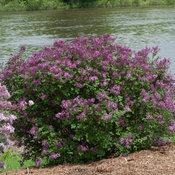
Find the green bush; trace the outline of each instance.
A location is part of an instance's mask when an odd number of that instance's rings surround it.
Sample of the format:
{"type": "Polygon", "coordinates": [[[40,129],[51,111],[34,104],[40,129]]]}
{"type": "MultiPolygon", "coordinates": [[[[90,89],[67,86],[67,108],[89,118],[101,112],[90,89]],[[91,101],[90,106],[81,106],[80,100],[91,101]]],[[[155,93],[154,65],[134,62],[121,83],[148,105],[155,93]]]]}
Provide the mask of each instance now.
{"type": "Polygon", "coordinates": [[[1,4],[0,2],[0,10],[2,11],[6,11],[10,10],[11,11],[26,10],[26,7],[24,2],[20,2],[20,4],[18,0],[14,0],[12,1],[7,2],[9,3],[5,2],[7,3],[3,3],[1,4]]]}
{"type": "Polygon", "coordinates": [[[58,40],[53,46],[44,48],[43,50],[33,53],[26,61],[21,58],[24,48],[22,48],[19,54],[13,56],[9,61],[1,74],[1,78],[12,94],[11,100],[18,108],[18,117],[14,124],[16,131],[16,138],[20,144],[24,145],[25,150],[24,157],[36,159],[36,165],[39,166],[42,160],[44,165],[68,162],[72,163],[93,161],[99,159],[115,154],[127,153],[142,149],[149,148],[154,145],[163,145],[170,142],[168,139],[175,131],[175,124],[174,115],[175,107],[174,96],[175,88],[173,79],[168,73],[169,61],[156,56],[159,48],[145,48],[137,52],[135,52],[124,46],[115,43],[113,38],[109,35],[97,37],[88,37],[78,38],[68,42],[58,40]]]}
{"type": "Polygon", "coordinates": [[[98,7],[103,7],[105,6],[109,7],[134,6],[141,6],[160,5],[175,5],[175,0],[86,0],[88,1],[82,0],[6,0],[0,0],[0,11],[10,11],[29,10],[42,10],[51,9],[70,8],[75,8],[98,7]]]}

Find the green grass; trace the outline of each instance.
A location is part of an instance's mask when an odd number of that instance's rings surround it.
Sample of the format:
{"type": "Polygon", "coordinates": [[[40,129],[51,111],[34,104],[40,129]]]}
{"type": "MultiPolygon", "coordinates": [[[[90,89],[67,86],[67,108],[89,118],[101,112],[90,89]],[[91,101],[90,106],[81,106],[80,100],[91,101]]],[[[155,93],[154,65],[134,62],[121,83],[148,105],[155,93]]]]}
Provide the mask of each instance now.
{"type": "Polygon", "coordinates": [[[0,173],[3,172],[5,172],[13,170],[17,170],[22,168],[26,168],[29,167],[34,166],[34,162],[31,160],[25,161],[23,166],[20,166],[20,163],[19,163],[21,159],[21,156],[20,155],[15,153],[15,152],[11,150],[7,150],[4,154],[0,156],[0,161],[4,162],[5,163],[5,167],[4,169],[0,169],[0,173]]]}

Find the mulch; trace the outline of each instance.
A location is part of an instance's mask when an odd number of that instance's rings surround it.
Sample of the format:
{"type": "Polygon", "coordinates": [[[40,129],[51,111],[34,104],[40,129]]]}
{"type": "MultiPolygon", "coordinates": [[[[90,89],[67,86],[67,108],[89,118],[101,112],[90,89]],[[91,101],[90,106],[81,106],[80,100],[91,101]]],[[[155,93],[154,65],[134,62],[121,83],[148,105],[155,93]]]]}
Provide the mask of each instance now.
{"type": "Polygon", "coordinates": [[[150,150],[145,150],[138,152],[133,153],[129,155],[126,157],[121,156],[116,158],[104,159],[103,160],[88,164],[78,165],[60,165],[55,167],[49,168],[39,168],[41,169],[34,168],[16,171],[10,172],[2,173],[2,175],[28,175],[26,174],[35,175],[175,175],[175,144],[164,146],[159,148],[155,147],[150,150]]]}

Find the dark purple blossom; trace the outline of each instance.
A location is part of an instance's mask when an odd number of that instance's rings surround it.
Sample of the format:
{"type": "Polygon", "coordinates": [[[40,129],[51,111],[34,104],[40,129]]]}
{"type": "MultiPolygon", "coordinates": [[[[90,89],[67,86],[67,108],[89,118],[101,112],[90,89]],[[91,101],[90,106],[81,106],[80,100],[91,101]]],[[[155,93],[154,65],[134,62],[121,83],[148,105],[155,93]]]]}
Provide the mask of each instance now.
{"type": "Polygon", "coordinates": [[[50,154],[50,158],[53,160],[58,159],[56,158],[60,157],[60,154],[58,153],[54,153],[54,152],[50,154]]]}
{"type": "Polygon", "coordinates": [[[89,150],[88,146],[84,144],[80,144],[82,145],[79,145],[79,149],[83,152],[85,152],[89,150]]]}
{"type": "Polygon", "coordinates": [[[172,141],[168,139],[163,138],[159,138],[159,139],[155,141],[155,145],[156,144],[159,146],[164,146],[172,143],[172,141]]]}
{"type": "Polygon", "coordinates": [[[56,147],[58,148],[62,148],[64,144],[64,142],[62,141],[57,141],[55,144],[56,147]]]}
{"type": "Polygon", "coordinates": [[[118,124],[123,127],[125,127],[126,126],[126,122],[124,118],[125,117],[120,117],[118,120],[118,124]]]}
{"type": "Polygon", "coordinates": [[[171,132],[175,133],[175,120],[172,120],[169,124],[168,128],[170,132],[171,132]]]}
{"type": "Polygon", "coordinates": [[[34,125],[33,125],[29,132],[30,134],[35,135],[36,135],[36,134],[38,130],[38,128],[34,125]]]}
{"type": "Polygon", "coordinates": [[[134,139],[134,137],[130,134],[126,136],[120,138],[120,143],[126,147],[129,147],[132,143],[134,139]]]}
{"type": "Polygon", "coordinates": [[[111,113],[107,114],[109,113],[105,113],[102,117],[102,120],[107,121],[108,121],[112,118],[112,114],[111,113]]]}
{"type": "Polygon", "coordinates": [[[35,161],[35,165],[36,167],[40,167],[41,165],[41,159],[39,158],[38,157],[35,161]]]}
{"type": "Polygon", "coordinates": [[[0,162],[0,169],[4,168],[5,165],[4,162],[0,162]]]}

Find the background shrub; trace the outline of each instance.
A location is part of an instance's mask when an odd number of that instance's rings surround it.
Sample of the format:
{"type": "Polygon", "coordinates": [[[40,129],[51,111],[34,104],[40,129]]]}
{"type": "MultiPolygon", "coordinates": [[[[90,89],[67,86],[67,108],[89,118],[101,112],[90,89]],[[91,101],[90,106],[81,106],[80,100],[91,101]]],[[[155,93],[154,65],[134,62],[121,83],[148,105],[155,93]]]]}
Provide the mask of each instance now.
{"type": "Polygon", "coordinates": [[[81,37],[67,42],[60,40],[56,41],[51,47],[47,47],[40,51],[34,53],[26,60],[22,60],[22,54],[26,48],[21,48],[20,52],[11,58],[1,73],[1,79],[7,86],[12,94],[11,101],[18,106],[18,117],[14,124],[16,130],[15,135],[20,144],[25,146],[24,158],[32,158],[36,160],[36,165],[40,167],[41,161],[44,164],[55,164],[67,162],[85,162],[103,158],[108,156],[114,153],[118,155],[122,153],[127,153],[142,149],[148,148],[154,145],[162,145],[172,142],[168,139],[175,131],[175,126],[174,113],[175,109],[174,94],[175,89],[173,77],[168,73],[169,61],[166,59],[161,59],[157,56],[158,48],[145,48],[137,52],[133,51],[129,48],[115,43],[113,38],[109,35],[105,35],[97,37],[81,37]]]}

